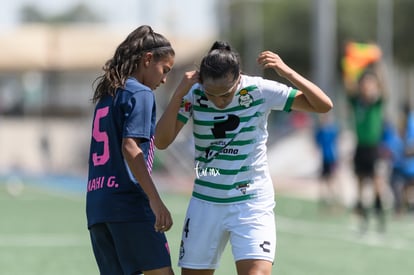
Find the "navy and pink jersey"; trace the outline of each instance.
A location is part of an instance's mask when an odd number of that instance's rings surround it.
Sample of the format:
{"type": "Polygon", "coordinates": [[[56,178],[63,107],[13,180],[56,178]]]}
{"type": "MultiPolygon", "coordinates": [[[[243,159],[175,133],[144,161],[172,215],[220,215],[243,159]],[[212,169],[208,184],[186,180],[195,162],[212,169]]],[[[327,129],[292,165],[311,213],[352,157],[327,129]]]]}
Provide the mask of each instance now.
{"type": "Polygon", "coordinates": [[[120,222],[156,220],[149,205],[148,198],[133,175],[122,154],[122,139],[129,137],[140,139],[140,147],[144,154],[147,164],[147,168],[151,172],[154,150],[153,136],[155,128],[156,114],[155,97],[150,88],[140,83],[135,78],[129,78],[126,82],[124,89],[118,89],[115,97],[107,96],[100,99],[96,106],[93,118],[92,133],[89,157],[89,172],[88,176],[86,208],[88,224],[88,228],[96,223],[109,222],[120,222]]]}

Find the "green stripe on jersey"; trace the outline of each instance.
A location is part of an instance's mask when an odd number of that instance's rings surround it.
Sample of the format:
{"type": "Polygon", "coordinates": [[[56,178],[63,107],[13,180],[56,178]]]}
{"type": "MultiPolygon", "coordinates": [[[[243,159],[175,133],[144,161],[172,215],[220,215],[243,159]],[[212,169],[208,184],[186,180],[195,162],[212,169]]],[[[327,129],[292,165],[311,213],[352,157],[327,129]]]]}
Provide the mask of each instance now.
{"type": "Polygon", "coordinates": [[[249,154],[239,155],[226,155],[220,154],[221,152],[218,153],[218,154],[214,156],[215,157],[211,159],[207,159],[203,157],[200,157],[196,158],[196,161],[207,163],[211,162],[213,159],[216,160],[228,160],[232,161],[239,160],[243,160],[247,159],[248,155],[249,154]]]}
{"type": "Polygon", "coordinates": [[[207,201],[219,203],[231,203],[235,202],[244,201],[251,199],[255,197],[254,195],[245,195],[236,197],[228,198],[220,198],[203,195],[199,193],[195,192],[193,192],[192,195],[193,197],[201,199],[207,201]]]}
{"type": "Polygon", "coordinates": [[[231,185],[220,184],[207,181],[199,180],[201,179],[196,179],[195,182],[195,184],[211,188],[215,189],[226,190],[231,190],[237,188],[238,186],[242,186],[250,183],[251,182],[250,180],[246,180],[235,183],[231,185]]]}
{"type": "MultiPolygon", "coordinates": [[[[256,126],[248,126],[250,127],[245,127],[240,130],[240,132],[236,133],[232,133],[226,134],[226,138],[234,138],[237,134],[245,132],[251,132],[256,130],[256,126]]],[[[198,134],[194,132],[194,134],[193,132],[194,137],[201,139],[208,139],[212,140],[215,139],[214,135],[206,135],[198,134]]]]}
{"type": "MultiPolygon", "coordinates": [[[[213,126],[214,124],[226,121],[227,118],[220,120],[212,120],[206,121],[193,119],[195,125],[206,126],[213,126]]],[[[246,122],[252,119],[253,118],[259,117],[264,115],[264,113],[262,112],[256,112],[254,115],[250,116],[239,117],[241,123],[242,122],[246,122]]]]}
{"type": "Polygon", "coordinates": [[[203,91],[199,89],[196,89],[192,92],[196,95],[201,96],[205,96],[204,92],[203,91]]]}
{"type": "Polygon", "coordinates": [[[250,166],[242,166],[241,168],[237,169],[221,169],[217,168],[221,176],[222,175],[235,175],[241,172],[245,172],[250,170],[250,166]]]}

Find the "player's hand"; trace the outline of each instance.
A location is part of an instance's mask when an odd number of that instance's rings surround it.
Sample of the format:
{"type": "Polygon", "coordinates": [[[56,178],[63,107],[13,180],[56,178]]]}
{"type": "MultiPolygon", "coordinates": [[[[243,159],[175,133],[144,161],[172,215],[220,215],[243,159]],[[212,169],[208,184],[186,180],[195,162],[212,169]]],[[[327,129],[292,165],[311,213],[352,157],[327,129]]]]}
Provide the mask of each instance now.
{"type": "Polygon", "coordinates": [[[279,55],[270,51],[265,51],[261,53],[260,53],[257,59],[258,64],[262,66],[264,69],[271,68],[275,70],[280,76],[284,77],[288,77],[288,75],[292,73],[292,69],[283,62],[279,55]]]}
{"type": "Polygon", "coordinates": [[[181,81],[176,90],[176,94],[177,94],[181,97],[183,97],[188,93],[191,88],[195,83],[199,82],[199,72],[197,71],[190,71],[185,73],[181,81]]]}
{"type": "Polygon", "coordinates": [[[157,200],[150,200],[150,206],[155,215],[156,219],[154,226],[156,232],[160,232],[162,233],[167,231],[172,227],[173,223],[173,221],[171,215],[169,211],[161,200],[157,200]]]}

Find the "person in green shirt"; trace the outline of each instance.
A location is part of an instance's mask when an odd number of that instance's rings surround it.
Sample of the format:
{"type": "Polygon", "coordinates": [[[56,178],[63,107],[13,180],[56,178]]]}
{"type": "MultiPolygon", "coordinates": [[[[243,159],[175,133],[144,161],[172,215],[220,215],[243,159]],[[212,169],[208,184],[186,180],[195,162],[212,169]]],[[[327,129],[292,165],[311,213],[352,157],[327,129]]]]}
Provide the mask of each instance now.
{"type": "Polygon", "coordinates": [[[368,220],[368,210],[367,203],[363,201],[363,193],[365,189],[365,183],[369,182],[373,183],[374,199],[374,207],[375,213],[378,219],[378,231],[385,231],[385,219],[384,206],[382,200],[384,188],[383,182],[378,170],[379,152],[383,128],[384,94],[378,74],[370,69],[366,69],[359,78],[356,89],[348,89],[348,97],[354,121],[354,127],[356,142],[355,154],[353,159],[354,169],[357,179],[357,199],[355,207],[355,212],[361,219],[360,229],[363,232],[367,230],[368,220]]]}

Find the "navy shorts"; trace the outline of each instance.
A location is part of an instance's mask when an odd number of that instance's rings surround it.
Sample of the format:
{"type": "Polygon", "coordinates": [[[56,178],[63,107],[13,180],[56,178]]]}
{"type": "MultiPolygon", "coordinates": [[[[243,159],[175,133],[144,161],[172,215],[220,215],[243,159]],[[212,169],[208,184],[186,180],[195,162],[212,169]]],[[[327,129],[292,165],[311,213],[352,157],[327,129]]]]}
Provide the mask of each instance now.
{"type": "Polygon", "coordinates": [[[125,274],[129,275],[142,273],[144,271],[156,269],[171,266],[171,258],[167,240],[164,233],[159,233],[154,230],[154,222],[127,222],[123,223],[102,223],[93,225],[89,228],[92,246],[96,261],[101,275],[121,275],[125,274]]]}
{"type": "Polygon", "coordinates": [[[358,145],[360,146],[357,146],[354,158],[354,165],[355,173],[359,176],[365,176],[370,177],[374,176],[374,174],[375,166],[379,158],[379,151],[378,146],[364,146],[358,145]]]}

